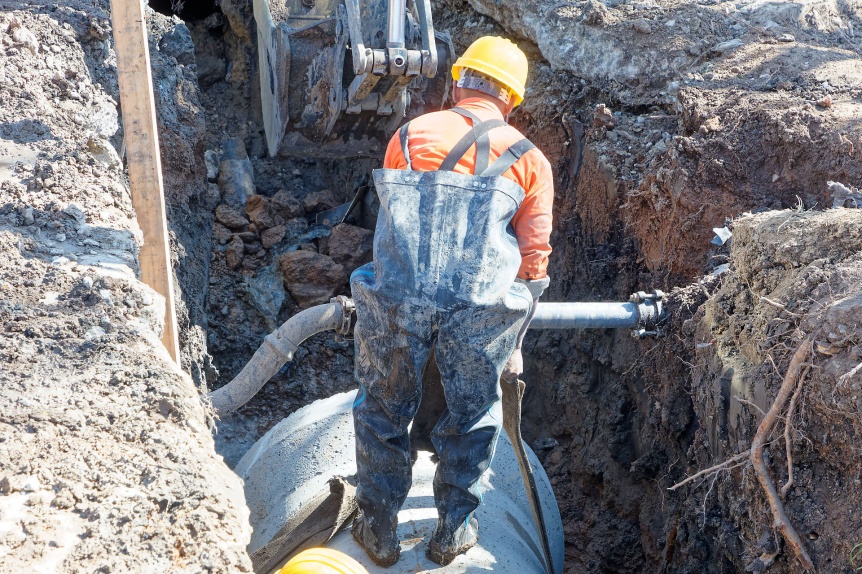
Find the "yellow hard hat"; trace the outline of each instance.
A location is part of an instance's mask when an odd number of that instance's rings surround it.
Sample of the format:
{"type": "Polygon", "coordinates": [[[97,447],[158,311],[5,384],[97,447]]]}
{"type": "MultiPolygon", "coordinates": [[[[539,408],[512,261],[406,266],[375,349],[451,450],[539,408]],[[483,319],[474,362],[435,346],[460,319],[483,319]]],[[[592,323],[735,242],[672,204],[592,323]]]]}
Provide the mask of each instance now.
{"type": "Polygon", "coordinates": [[[466,68],[480,72],[494,79],[503,84],[515,93],[514,106],[518,105],[524,100],[525,87],[528,71],[528,62],[526,56],[514,43],[507,39],[495,36],[485,36],[474,41],[452,67],[452,78],[457,82],[461,76],[461,69],[466,68]]]}
{"type": "Polygon", "coordinates": [[[295,556],[283,567],[279,570],[278,574],[368,574],[367,570],[358,562],[346,554],[327,548],[312,548],[301,552],[295,556]]]}

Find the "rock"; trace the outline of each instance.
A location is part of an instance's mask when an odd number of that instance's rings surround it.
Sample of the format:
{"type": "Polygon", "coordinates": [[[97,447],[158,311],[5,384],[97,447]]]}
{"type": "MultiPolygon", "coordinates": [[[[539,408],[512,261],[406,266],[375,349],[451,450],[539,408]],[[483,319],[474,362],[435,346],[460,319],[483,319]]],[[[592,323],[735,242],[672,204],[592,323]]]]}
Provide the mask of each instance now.
{"type": "Polygon", "coordinates": [[[245,209],[247,196],[255,194],[255,189],[253,168],[249,160],[243,143],[240,138],[231,138],[225,142],[222,160],[219,166],[218,182],[223,202],[237,209],[245,209]]]}
{"type": "Polygon", "coordinates": [[[21,487],[21,491],[27,493],[40,491],[42,487],[37,477],[33,476],[29,476],[23,481],[23,485],[21,487]]]}
{"type": "Polygon", "coordinates": [[[608,129],[612,129],[615,124],[615,119],[611,110],[606,104],[598,104],[594,110],[593,123],[593,127],[597,128],[600,127],[605,127],[608,129]]]}
{"type": "Polygon", "coordinates": [[[72,508],[75,504],[75,500],[70,490],[64,489],[55,497],[51,503],[51,507],[52,506],[59,509],[67,509],[72,508]]]}
{"type": "Polygon", "coordinates": [[[350,273],[358,267],[372,260],[373,241],[374,233],[369,230],[349,224],[338,224],[331,232],[328,243],[328,254],[335,262],[343,266],[346,272],[350,273]]]}
{"type": "Polygon", "coordinates": [[[603,26],[606,24],[609,17],[609,10],[603,3],[596,0],[587,0],[583,8],[582,17],[585,24],[596,26],[603,26]]]}
{"type": "Polygon", "coordinates": [[[111,138],[119,129],[119,117],[116,103],[108,100],[102,100],[98,102],[94,101],[93,105],[88,111],[85,120],[87,128],[92,132],[94,137],[111,138]]]}
{"type": "Polygon", "coordinates": [[[718,54],[725,54],[737,49],[745,44],[741,40],[737,39],[733,39],[718,44],[713,46],[712,51],[718,54]]]}
{"type": "Polygon", "coordinates": [[[231,233],[229,229],[223,225],[215,223],[213,227],[213,238],[221,245],[226,244],[231,238],[231,233]]]}
{"type": "Polygon", "coordinates": [[[105,330],[98,326],[94,326],[88,329],[84,335],[84,339],[87,341],[99,340],[107,334],[105,330]]]}
{"type": "Polygon", "coordinates": [[[217,153],[213,150],[207,150],[204,155],[205,163],[207,171],[207,180],[212,183],[217,182],[219,161],[217,153]]]}
{"type": "Polygon", "coordinates": [[[25,226],[33,225],[35,221],[34,215],[32,207],[26,207],[23,211],[22,215],[23,221],[25,226]]]}
{"type": "Polygon", "coordinates": [[[54,498],[54,495],[47,491],[40,491],[34,493],[27,497],[25,501],[25,505],[33,507],[42,506],[46,506],[50,505],[54,498]]]}
{"type": "Polygon", "coordinates": [[[225,23],[225,18],[223,14],[219,12],[217,12],[210,15],[204,19],[203,23],[205,27],[209,30],[218,30],[224,27],[225,23]]]}
{"type": "Polygon", "coordinates": [[[279,225],[264,231],[261,235],[261,240],[262,246],[266,249],[268,249],[282,241],[286,233],[286,229],[285,225],[279,225]]]}
{"type": "Polygon", "coordinates": [[[225,204],[221,204],[216,208],[215,217],[218,222],[231,229],[240,229],[248,225],[249,221],[237,210],[230,206],[225,204]]]}
{"type": "Polygon", "coordinates": [[[240,238],[243,242],[248,243],[253,242],[258,240],[258,236],[255,232],[248,231],[235,234],[236,237],[240,238]]]}
{"type": "Polygon", "coordinates": [[[207,88],[224,79],[227,71],[227,65],[224,59],[208,55],[201,54],[197,59],[197,73],[199,85],[203,88],[207,88]]]}
{"type": "Polygon", "coordinates": [[[88,139],[88,150],[95,160],[99,162],[106,167],[112,169],[121,167],[121,160],[117,152],[107,139],[99,137],[92,137],[88,139]]]}
{"type": "Polygon", "coordinates": [[[186,65],[195,64],[195,48],[189,31],[185,24],[177,24],[171,31],[163,35],[159,43],[160,51],[175,58],[179,64],[186,65]]]}
{"type": "Polygon", "coordinates": [[[98,292],[99,296],[103,303],[112,307],[113,303],[113,299],[112,292],[108,289],[100,289],[98,292]]]}
{"type": "Polygon", "coordinates": [[[244,242],[238,237],[234,237],[227,246],[225,253],[226,264],[227,264],[229,268],[234,269],[238,267],[242,262],[244,254],[244,242]]]}
{"type": "Polygon", "coordinates": [[[16,45],[27,49],[35,55],[38,54],[39,48],[39,44],[34,34],[24,27],[20,26],[15,29],[12,34],[12,38],[16,45]]]}
{"type": "Polygon", "coordinates": [[[68,215],[74,219],[79,223],[86,223],[86,215],[84,211],[80,206],[75,203],[69,203],[67,207],[63,209],[63,212],[68,215]]]}
{"type": "Polygon", "coordinates": [[[246,213],[250,221],[253,222],[259,231],[271,228],[284,223],[281,217],[276,218],[273,213],[270,200],[264,196],[260,195],[252,195],[247,198],[246,205],[246,213]]]}
{"type": "Polygon", "coordinates": [[[338,206],[339,202],[332,190],[325,189],[319,191],[310,193],[304,200],[305,212],[312,214],[338,206]]]}
{"type": "Polygon", "coordinates": [[[637,32],[641,34],[649,34],[653,31],[648,21],[643,18],[639,19],[635,20],[632,24],[633,29],[637,32]]]}
{"type": "Polygon", "coordinates": [[[21,489],[18,482],[12,479],[8,476],[4,476],[0,481],[0,494],[4,495],[8,495],[21,489]]]}
{"type": "Polygon", "coordinates": [[[279,258],[285,285],[295,301],[303,308],[326,303],[342,289],[348,278],[343,267],[329,257],[315,252],[302,250],[290,252],[283,255],[279,258]]]}
{"type": "Polygon", "coordinates": [[[252,242],[244,242],[244,246],[246,254],[255,254],[259,253],[262,249],[262,244],[258,241],[254,241],[252,242]]]}
{"type": "Polygon", "coordinates": [[[294,196],[285,191],[280,191],[271,198],[271,206],[275,213],[286,220],[305,216],[305,210],[302,203],[294,196]]]}

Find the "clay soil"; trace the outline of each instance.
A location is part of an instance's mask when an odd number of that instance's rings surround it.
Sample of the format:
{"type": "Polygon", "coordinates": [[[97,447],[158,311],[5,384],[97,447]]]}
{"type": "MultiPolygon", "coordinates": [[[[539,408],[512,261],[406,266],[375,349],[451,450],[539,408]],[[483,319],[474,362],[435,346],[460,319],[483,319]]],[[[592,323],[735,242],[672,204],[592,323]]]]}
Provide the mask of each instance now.
{"type": "MultiPolygon", "coordinates": [[[[777,392],[793,352],[806,337],[815,342],[792,416],[782,416],[766,443],[767,465],[779,489],[788,478],[786,424],[795,482],[781,499],[818,572],[851,573],[862,536],[859,443],[862,433],[861,211],[832,207],[827,180],[858,187],[862,178],[862,8],[851,2],[526,2],[446,0],[434,3],[436,28],[450,31],[457,53],[479,36],[499,33],[515,39],[532,60],[528,96],[510,120],[544,151],[554,167],[556,193],[548,301],[623,300],[636,290],[666,289],[670,316],[661,339],[635,340],[625,331],[530,333],[526,340],[525,435],[540,456],[557,494],[566,532],[566,573],[651,572],[800,572],[800,564],[778,530],[747,458],[672,492],[668,488],[696,472],[746,452],[777,392]],[[723,246],[709,242],[726,224],[734,236],[723,246]]],[[[314,223],[316,212],[346,200],[379,159],[335,160],[266,157],[260,111],[254,26],[250,1],[224,0],[210,9],[180,9],[179,16],[148,13],[183,351],[182,370],[172,366],[158,344],[160,298],[136,280],[138,232],[123,171],[116,74],[107,1],[44,6],[0,0],[0,382],[0,570],[9,571],[246,572],[247,513],[236,477],[228,470],[253,442],[290,412],[317,399],[354,387],[351,344],[325,335],[313,337],[251,403],[221,421],[212,421],[195,395],[224,384],[237,373],[272,328],[302,308],[284,280],[279,257],[294,250],[310,251],[334,262],[338,249],[314,223]],[[247,222],[229,228],[217,208],[228,201],[222,157],[232,137],[246,149],[253,180],[248,188],[286,228],[272,245],[262,234],[278,224],[239,207],[247,222]]],[[[345,282],[324,287],[346,294],[345,282]]]]}

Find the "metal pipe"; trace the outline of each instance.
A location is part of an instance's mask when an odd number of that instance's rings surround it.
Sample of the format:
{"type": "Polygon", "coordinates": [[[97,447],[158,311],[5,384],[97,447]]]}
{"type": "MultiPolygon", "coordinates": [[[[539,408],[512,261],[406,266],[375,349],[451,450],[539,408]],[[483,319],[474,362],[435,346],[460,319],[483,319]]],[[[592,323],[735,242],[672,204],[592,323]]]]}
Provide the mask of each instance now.
{"type": "Polygon", "coordinates": [[[214,409],[220,415],[237,409],[249,401],[267,381],[271,379],[285,363],[291,360],[299,345],[309,337],[320,332],[342,328],[345,306],[342,301],[338,301],[304,310],[291,318],[280,327],[265,337],[264,342],[255,353],[249,362],[236,377],[223,387],[207,395],[214,409]]]}
{"type": "Polygon", "coordinates": [[[626,328],[633,329],[637,327],[640,320],[640,314],[637,303],[632,302],[584,302],[579,303],[539,303],[534,316],[530,324],[530,329],[579,329],[602,328],[626,328]]]}
{"type": "Polygon", "coordinates": [[[389,0],[388,9],[387,48],[405,48],[405,43],[406,2],[407,0],[389,0]]]}

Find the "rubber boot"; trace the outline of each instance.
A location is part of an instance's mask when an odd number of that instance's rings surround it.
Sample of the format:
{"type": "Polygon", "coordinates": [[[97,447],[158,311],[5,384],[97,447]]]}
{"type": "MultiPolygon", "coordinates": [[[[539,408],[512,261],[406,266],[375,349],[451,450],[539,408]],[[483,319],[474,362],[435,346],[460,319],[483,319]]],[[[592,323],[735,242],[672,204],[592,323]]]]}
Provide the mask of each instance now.
{"type": "Polygon", "coordinates": [[[475,517],[471,516],[468,521],[453,529],[440,520],[429,542],[426,554],[431,561],[442,566],[448,565],[458,556],[464,553],[474,546],[478,540],[478,522],[475,517]]]}
{"type": "Polygon", "coordinates": [[[400,554],[400,546],[398,542],[395,525],[380,525],[376,530],[384,532],[376,532],[374,527],[360,511],[353,524],[352,531],[353,538],[366,552],[375,564],[384,568],[392,566],[398,561],[400,554]]]}

